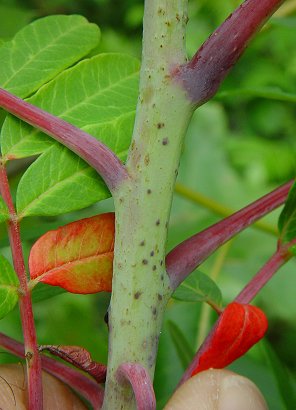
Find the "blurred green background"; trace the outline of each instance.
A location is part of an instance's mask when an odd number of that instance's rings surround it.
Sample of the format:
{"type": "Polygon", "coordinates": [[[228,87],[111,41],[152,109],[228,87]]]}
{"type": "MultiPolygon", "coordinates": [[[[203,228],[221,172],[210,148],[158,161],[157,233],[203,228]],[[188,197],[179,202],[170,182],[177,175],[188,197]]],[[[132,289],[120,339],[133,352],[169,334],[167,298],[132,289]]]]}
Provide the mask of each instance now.
{"type": "MultiPolygon", "coordinates": [[[[221,204],[236,210],[282,183],[294,177],[296,153],[296,1],[290,0],[257,36],[224,83],[215,99],[198,110],[193,118],[184,147],[178,181],[195,192],[201,193],[221,204]]],[[[296,359],[295,355],[296,335],[296,285],[295,262],[291,260],[263,290],[255,302],[266,311],[270,324],[266,343],[261,342],[244,357],[230,367],[255,381],[264,394],[272,410],[296,408],[295,389],[296,359]]],[[[98,52],[119,51],[140,57],[143,7],[143,0],[0,0],[0,39],[7,41],[22,27],[34,19],[51,14],[81,14],[99,25],[102,31],[102,41],[98,52]]],[[[83,296],[64,293],[46,300],[36,301],[34,308],[39,344],[62,344],[81,345],[90,350],[96,360],[106,362],[107,352],[107,330],[103,319],[108,306],[109,294],[83,296]]],[[[216,316],[203,305],[184,303],[172,300],[169,304],[161,337],[155,381],[155,385],[160,410],[183,372],[182,354],[175,348],[181,340],[180,331],[194,350],[205,335],[216,316]],[[180,332],[175,332],[172,322],[177,325],[180,332]]],[[[276,249],[276,238],[270,234],[250,228],[212,256],[199,268],[215,279],[222,291],[225,303],[233,299],[242,287],[257,271],[276,249]]],[[[236,0],[190,0],[189,5],[189,17],[187,43],[189,56],[240,2],[236,0]]],[[[176,193],[173,206],[169,232],[168,249],[199,230],[218,220],[220,216],[176,193]]],[[[112,209],[113,205],[110,199],[79,212],[51,218],[27,218],[21,226],[26,258],[34,241],[45,232],[71,221],[112,209]]],[[[18,311],[16,309],[1,321],[1,331],[20,340],[22,335],[18,311]]],[[[14,190],[26,164],[21,160],[10,167],[10,180],[14,190]]],[[[3,255],[10,257],[5,228],[1,226],[0,239],[3,255]]],[[[278,211],[264,219],[273,226],[277,224],[278,211]]],[[[0,361],[11,361],[13,357],[1,351],[0,361]]]]}

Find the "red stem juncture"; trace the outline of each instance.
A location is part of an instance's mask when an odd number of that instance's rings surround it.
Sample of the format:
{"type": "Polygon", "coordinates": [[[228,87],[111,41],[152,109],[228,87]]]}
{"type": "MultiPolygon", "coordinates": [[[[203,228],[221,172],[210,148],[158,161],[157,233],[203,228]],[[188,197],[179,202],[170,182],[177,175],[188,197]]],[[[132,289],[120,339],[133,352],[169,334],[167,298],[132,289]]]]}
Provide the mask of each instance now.
{"type": "Polygon", "coordinates": [[[189,62],[183,66],[175,68],[172,75],[183,87],[187,92],[188,96],[194,105],[199,106],[203,104],[215,95],[218,88],[231,69],[240,57],[250,41],[256,33],[263,25],[266,21],[280,6],[284,0],[245,0],[219,27],[205,42],[189,62]]]}
{"type": "Polygon", "coordinates": [[[14,267],[20,282],[20,292],[19,301],[20,311],[24,340],[27,364],[28,386],[28,397],[30,410],[42,410],[43,406],[42,384],[41,373],[41,364],[37,344],[37,340],[34,321],[31,296],[27,286],[27,280],[23,255],[18,222],[11,196],[5,166],[0,162],[0,192],[8,208],[10,216],[8,223],[8,230],[14,267]]]}

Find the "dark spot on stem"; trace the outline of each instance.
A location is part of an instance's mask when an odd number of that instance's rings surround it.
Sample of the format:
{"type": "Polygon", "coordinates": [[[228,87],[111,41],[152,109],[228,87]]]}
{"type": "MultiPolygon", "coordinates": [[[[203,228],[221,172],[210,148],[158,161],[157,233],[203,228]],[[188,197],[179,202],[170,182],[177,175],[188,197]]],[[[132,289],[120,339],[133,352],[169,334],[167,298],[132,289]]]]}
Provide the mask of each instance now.
{"type": "Polygon", "coordinates": [[[159,301],[161,301],[163,299],[162,295],[158,294],[157,296],[159,301]]]}
{"type": "Polygon", "coordinates": [[[168,145],[169,139],[166,137],[167,138],[163,138],[162,143],[162,145],[165,145],[163,146],[168,145]]]}
{"type": "Polygon", "coordinates": [[[156,265],[153,265],[152,271],[153,270],[154,272],[157,268],[156,265]]]}
{"type": "Polygon", "coordinates": [[[147,189],[147,194],[151,194],[152,192],[152,190],[151,189],[147,189]]]}
{"type": "Polygon", "coordinates": [[[148,260],[147,259],[143,259],[142,262],[145,266],[146,265],[148,264],[148,260]]]}
{"type": "Polygon", "coordinates": [[[160,129],[164,127],[166,125],[163,123],[158,123],[157,126],[158,129],[160,129]]]}
{"type": "Polygon", "coordinates": [[[148,358],[148,364],[151,369],[154,365],[154,358],[151,354],[148,358]]]}
{"type": "Polygon", "coordinates": [[[139,299],[142,293],[143,292],[138,291],[134,294],[134,298],[137,299],[139,299]]]}
{"type": "Polygon", "coordinates": [[[157,311],[156,307],[152,307],[152,312],[153,316],[156,316],[157,315],[157,311]]]}
{"type": "Polygon", "coordinates": [[[150,162],[150,158],[149,154],[146,154],[144,160],[145,165],[148,166],[150,162]]]}
{"type": "Polygon", "coordinates": [[[150,256],[153,257],[154,256],[154,252],[153,249],[150,253],[150,256]]]}
{"type": "Polygon", "coordinates": [[[140,246],[144,246],[145,244],[145,240],[143,240],[140,242],[140,246]]]}
{"type": "Polygon", "coordinates": [[[160,224],[160,220],[159,218],[156,222],[156,225],[159,226],[160,224]]]}
{"type": "Polygon", "coordinates": [[[29,351],[29,353],[28,351],[25,355],[25,357],[27,361],[31,361],[31,360],[33,357],[33,353],[29,351]]]}
{"type": "Polygon", "coordinates": [[[162,282],[164,279],[164,275],[162,274],[160,278],[161,278],[162,282]]]}

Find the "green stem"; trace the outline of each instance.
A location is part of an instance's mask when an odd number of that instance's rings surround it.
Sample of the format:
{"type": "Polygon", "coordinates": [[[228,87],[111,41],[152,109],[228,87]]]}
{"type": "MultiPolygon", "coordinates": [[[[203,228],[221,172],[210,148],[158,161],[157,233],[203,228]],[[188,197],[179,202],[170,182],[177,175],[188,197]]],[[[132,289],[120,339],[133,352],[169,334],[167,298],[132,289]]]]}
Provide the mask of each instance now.
{"type": "MultiPolygon", "coordinates": [[[[202,194],[198,192],[194,191],[180,183],[176,183],[175,188],[175,192],[187,199],[191,200],[191,201],[200,205],[216,214],[220,216],[225,217],[232,215],[236,211],[233,209],[225,206],[202,194]]],[[[256,228],[262,231],[273,235],[278,237],[278,232],[277,228],[267,223],[261,222],[255,222],[252,227],[256,228]]]]}
{"type": "Polygon", "coordinates": [[[145,2],[143,56],[140,80],[140,91],[131,149],[126,166],[131,179],[124,181],[114,194],[116,214],[116,236],[112,293],[109,320],[110,329],[108,367],[104,409],[135,409],[136,405],[130,386],[119,384],[116,378],[116,371],[120,365],[127,362],[139,364],[146,369],[151,379],[153,379],[158,342],[165,306],[172,292],[165,269],[165,250],[168,223],[174,187],[183,141],[192,112],[192,108],[185,96],[185,92],[171,81],[170,72],[175,65],[182,64],[186,61],[184,43],[185,33],[187,0],[150,0],[145,2]]]}

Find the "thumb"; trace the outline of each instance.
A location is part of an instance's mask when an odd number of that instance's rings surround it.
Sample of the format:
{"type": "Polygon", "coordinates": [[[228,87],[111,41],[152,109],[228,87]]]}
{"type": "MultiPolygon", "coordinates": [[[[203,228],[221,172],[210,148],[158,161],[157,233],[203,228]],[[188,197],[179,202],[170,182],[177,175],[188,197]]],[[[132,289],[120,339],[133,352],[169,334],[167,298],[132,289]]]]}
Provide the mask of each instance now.
{"type": "Polygon", "coordinates": [[[164,410],[242,410],[268,410],[267,405],[261,393],[253,382],[244,377],[227,370],[216,370],[212,369],[199,373],[191,378],[186,382],[174,393],[164,410]]]}

